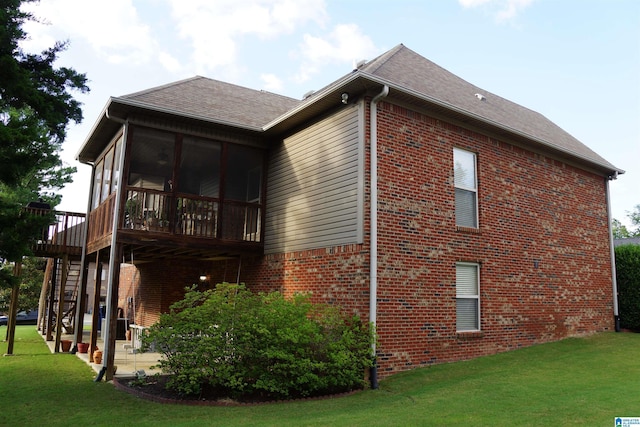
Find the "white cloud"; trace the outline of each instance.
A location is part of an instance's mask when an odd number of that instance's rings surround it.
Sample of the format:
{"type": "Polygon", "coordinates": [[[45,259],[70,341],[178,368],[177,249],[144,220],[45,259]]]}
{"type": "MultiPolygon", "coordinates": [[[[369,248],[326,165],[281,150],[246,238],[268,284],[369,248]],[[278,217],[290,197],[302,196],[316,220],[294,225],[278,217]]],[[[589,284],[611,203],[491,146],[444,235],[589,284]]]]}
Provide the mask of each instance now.
{"type": "Polygon", "coordinates": [[[495,18],[497,22],[505,22],[514,19],[519,13],[530,5],[535,0],[458,0],[459,4],[466,8],[470,8],[485,7],[491,11],[491,13],[495,18]]]}
{"type": "MultiPolygon", "coordinates": [[[[326,64],[337,63],[352,64],[354,60],[370,59],[377,54],[379,50],[368,36],[362,33],[359,27],[355,24],[343,24],[335,27],[333,31],[324,38],[305,34],[302,44],[299,47],[299,54],[303,59],[303,64],[296,76],[297,82],[303,82],[309,80],[314,74],[318,73],[321,67],[326,64]]],[[[347,70],[345,67],[345,75],[347,70]]]]}
{"type": "Polygon", "coordinates": [[[202,73],[221,67],[233,66],[237,58],[238,45],[242,37],[248,35],[269,38],[284,34],[290,34],[298,28],[310,22],[322,24],[326,18],[324,0],[219,0],[214,2],[209,0],[169,0],[179,37],[190,41],[192,48],[192,59],[195,69],[202,73]]]}
{"type": "Polygon", "coordinates": [[[263,86],[265,90],[278,93],[283,90],[283,84],[282,80],[273,74],[260,74],[260,78],[263,82],[263,86]]]}
{"type": "Polygon", "coordinates": [[[166,70],[174,74],[179,74],[183,69],[181,62],[177,59],[168,53],[163,51],[158,54],[158,60],[166,70]]]}
{"type": "Polygon", "coordinates": [[[487,3],[494,1],[495,0],[458,0],[461,5],[466,8],[470,8],[480,6],[487,3]]]}
{"type": "Polygon", "coordinates": [[[24,44],[25,49],[38,51],[51,46],[53,40],[72,39],[76,44],[78,40],[83,40],[101,57],[111,63],[143,63],[149,61],[157,50],[157,45],[151,36],[149,27],[141,22],[132,0],[118,0],[89,2],[81,0],[43,0],[39,2],[25,4],[23,8],[31,12],[36,16],[46,20],[51,25],[46,25],[30,22],[25,25],[25,29],[32,39],[24,44]]]}

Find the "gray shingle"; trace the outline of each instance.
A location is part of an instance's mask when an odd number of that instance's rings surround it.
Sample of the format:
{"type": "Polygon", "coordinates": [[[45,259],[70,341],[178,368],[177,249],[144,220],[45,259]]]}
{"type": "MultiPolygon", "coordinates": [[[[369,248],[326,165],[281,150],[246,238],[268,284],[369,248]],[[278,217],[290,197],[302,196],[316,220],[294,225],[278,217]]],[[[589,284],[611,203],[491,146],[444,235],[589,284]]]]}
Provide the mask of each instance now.
{"type": "Polygon", "coordinates": [[[586,160],[615,169],[613,165],[548,119],[540,114],[478,87],[462,79],[416,53],[403,45],[399,45],[361,67],[360,71],[389,81],[396,85],[425,95],[489,121],[523,134],[586,160]],[[484,94],[485,100],[478,99],[475,94],[484,94]]]}
{"type": "Polygon", "coordinates": [[[121,98],[138,102],[164,109],[171,110],[181,114],[194,115],[202,118],[236,124],[242,126],[259,128],[300,103],[298,100],[264,91],[255,90],[203,77],[195,77],[123,96],[121,98]]]}

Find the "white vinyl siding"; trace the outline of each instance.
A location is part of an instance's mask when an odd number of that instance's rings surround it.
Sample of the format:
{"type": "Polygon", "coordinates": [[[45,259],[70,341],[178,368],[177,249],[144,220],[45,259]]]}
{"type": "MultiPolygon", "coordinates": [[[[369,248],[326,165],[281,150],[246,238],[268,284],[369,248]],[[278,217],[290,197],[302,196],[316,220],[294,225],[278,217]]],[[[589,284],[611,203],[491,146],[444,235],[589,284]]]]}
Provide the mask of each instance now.
{"type": "Polygon", "coordinates": [[[476,331],[480,330],[480,309],[479,286],[479,267],[477,264],[465,263],[458,263],[456,266],[456,321],[457,331],[476,331]]]}
{"type": "Polygon", "coordinates": [[[270,158],[267,186],[265,241],[265,253],[285,252],[356,243],[362,241],[362,200],[363,152],[360,128],[361,108],[357,105],[347,107],[285,139],[270,158]]]}
{"type": "Polygon", "coordinates": [[[476,154],[467,151],[454,148],[454,171],[455,193],[455,209],[456,225],[465,227],[478,228],[477,202],[477,185],[476,162],[476,154]]]}

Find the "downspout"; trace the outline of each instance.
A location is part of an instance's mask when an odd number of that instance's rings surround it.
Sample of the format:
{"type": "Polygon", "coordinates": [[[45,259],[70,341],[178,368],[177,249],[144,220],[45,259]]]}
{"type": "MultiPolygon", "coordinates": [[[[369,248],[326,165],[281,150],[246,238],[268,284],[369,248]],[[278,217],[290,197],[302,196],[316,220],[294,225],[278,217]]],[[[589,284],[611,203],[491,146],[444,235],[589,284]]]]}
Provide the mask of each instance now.
{"type": "MultiPolygon", "coordinates": [[[[377,182],[378,178],[377,161],[377,103],[389,94],[389,87],[385,84],[382,91],[372,99],[371,103],[370,112],[370,183],[371,188],[370,192],[370,305],[369,320],[375,331],[377,320],[377,260],[378,254],[377,243],[378,233],[377,229],[378,197],[378,191],[377,182]]],[[[372,389],[378,389],[378,383],[377,365],[376,354],[376,346],[375,341],[372,344],[372,349],[373,365],[370,371],[370,380],[372,389]]]]}
{"type": "Polygon", "coordinates": [[[123,137],[123,142],[121,148],[120,162],[118,168],[120,175],[116,196],[112,226],[112,232],[109,259],[109,273],[107,285],[106,315],[104,343],[103,358],[103,366],[95,379],[96,383],[100,381],[107,372],[110,356],[111,348],[110,344],[111,336],[112,298],[115,276],[117,269],[115,263],[118,262],[116,246],[117,242],[117,234],[122,195],[124,178],[123,177],[125,158],[127,143],[128,121],[117,117],[110,116],[108,108],[105,111],[106,118],[121,124],[124,126],[123,137]]]}
{"type": "Polygon", "coordinates": [[[607,214],[608,225],[610,245],[610,252],[612,275],[613,297],[614,320],[615,324],[615,331],[620,333],[620,321],[618,299],[618,295],[616,271],[615,254],[613,238],[612,216],[611,209],[610,193],[609,182],[617,178],[618,173],[616,171],[613,175],[609,176],[605,179],[606,187],[606,192],[607,214]]]}

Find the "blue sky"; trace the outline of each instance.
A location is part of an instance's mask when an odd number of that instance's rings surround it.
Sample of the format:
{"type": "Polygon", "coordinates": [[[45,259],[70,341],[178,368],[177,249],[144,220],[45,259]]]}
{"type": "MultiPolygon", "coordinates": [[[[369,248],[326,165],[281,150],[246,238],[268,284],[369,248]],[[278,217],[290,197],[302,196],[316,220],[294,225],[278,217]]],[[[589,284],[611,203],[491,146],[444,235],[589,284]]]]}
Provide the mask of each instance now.
{"type": "Polygon", "coordinates": [[[453,73],[478,86],[545,115],[626,173],[611,183],[613,217],[629,224],[625,215],[640,203],[640,0],[345,0],[341,1],[323,0],[42,0],[28,8],[47,23],[25,26],[31,38],[22,47],[34,53],[52,45],[55,40],[69,40],[70,46],[57,63],[87,74],[91,92],[77,97],[84,105],[84,123],[70,126],[62,158],[79,168],[75,182],[63,191],[62,210],[85,212],[91,168],[77,163],[74,157],[110,96],[119,96],[196,75],[201,75],[257,89],[263,89],[300,99],[305,92],[323,87],[350,71],[354,60],[369,59],[401,43],[453,73]]]}

